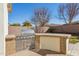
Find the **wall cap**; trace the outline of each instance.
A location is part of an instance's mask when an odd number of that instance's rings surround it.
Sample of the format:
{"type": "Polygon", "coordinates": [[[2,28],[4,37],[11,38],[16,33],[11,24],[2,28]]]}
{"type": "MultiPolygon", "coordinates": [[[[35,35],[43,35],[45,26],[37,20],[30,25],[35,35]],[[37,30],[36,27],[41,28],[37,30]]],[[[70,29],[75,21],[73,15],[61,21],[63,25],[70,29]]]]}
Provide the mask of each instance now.
{"type": "Polygon", "coordinates": [[[6,40],[12,40],[16,38],[16,36],[14,35],[7,35],[6,38],[6,40]]]}
{"type": "Polygon", "coordinates": [[[52,33],[35,33],[35,35],[40,36],[54,36],[61,37],[65,37],[70,38],[71,36],[71,34],[64,34],[52,33]]]}

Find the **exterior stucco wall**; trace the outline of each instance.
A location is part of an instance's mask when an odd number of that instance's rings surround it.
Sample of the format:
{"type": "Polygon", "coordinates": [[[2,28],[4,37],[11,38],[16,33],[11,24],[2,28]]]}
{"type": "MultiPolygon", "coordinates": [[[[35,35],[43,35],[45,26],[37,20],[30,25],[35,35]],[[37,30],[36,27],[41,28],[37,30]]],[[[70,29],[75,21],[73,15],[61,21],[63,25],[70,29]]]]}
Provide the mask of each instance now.
{"type": "Polygon", "coordinates": [[[4,54],[3,53],[4,48],[3,50],[4,46],[3,45],[4,41],[4,37],[3,34],[4,36],[3,30],[4,32],[4,24],[3,26],[4,22],[3,18],[4,20],[3,11],[3,4],[0,3],[0,55],[4,54]]]}
{"type": "Polygon", "coordinates": [[[8,27],[7,24],[8,24],[7,20],[8,22],[8,16],[7,12],[8,14],[7,8],[7,4],[1,3],[0,4],[0,55],[4,55],[4,47],[5,35],[7,35],[8,31],[7,27],[8,29],[8,27]]]}

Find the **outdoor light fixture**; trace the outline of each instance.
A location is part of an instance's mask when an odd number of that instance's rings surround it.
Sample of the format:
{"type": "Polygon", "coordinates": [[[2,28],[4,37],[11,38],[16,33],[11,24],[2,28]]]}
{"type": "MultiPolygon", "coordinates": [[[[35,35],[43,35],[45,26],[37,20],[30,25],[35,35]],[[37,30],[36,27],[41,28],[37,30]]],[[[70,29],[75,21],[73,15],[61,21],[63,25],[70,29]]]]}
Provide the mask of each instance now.
{"type": "Polygon", "coordinates": [[[7,4],[8,10],[8,12],[12,12],[12,4],[10,3],[7,4]]]}

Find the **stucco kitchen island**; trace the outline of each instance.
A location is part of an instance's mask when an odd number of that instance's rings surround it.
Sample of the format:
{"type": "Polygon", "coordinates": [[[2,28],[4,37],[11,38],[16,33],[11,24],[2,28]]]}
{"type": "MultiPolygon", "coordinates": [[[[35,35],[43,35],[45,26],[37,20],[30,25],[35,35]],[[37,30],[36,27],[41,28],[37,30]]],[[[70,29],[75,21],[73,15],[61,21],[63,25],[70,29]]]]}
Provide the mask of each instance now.
{"type": "Polygon", "coordinates": [[[53,33],[36,33],[35,36],[35,49],[45,49],[58,52],[58,53],[65,54],[67,55],[68,53],[68,48],[69,38],[72,36],[69,34],[59,34],[55,33],[57,34],[53,33]]]}

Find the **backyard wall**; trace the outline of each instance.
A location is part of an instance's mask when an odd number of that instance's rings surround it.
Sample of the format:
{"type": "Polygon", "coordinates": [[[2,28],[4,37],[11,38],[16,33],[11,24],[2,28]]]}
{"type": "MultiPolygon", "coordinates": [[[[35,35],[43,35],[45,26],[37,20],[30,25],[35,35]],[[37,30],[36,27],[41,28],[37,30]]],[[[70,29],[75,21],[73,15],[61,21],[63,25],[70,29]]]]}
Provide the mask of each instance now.
{"type": "Polygon", "coordinates": [[[65,24],[65,25],[53,26],[50,27],[47,32],[50,33],[63,33],[72,34],[79,35],[79,24],[65,24]],[[50,29],[51,29],[51,30],[50,31],[50,29]],[[53,29],[55,30],[52,30],[53,29]]]}
{"type": "MultiPolygon", "coordinates": [[[[23,29],[27,29],[27,27],[15,26],[8,26],[8,34],[12,34],[16,35],[21,34],[21,30],[23,29]]],[[[50,27],[39,27],[38,30],[38,32],[45,33],[48,29],[50,27]]]]}
{"type": "Polygon", "coordinates": [[[21,27],[17,26],[8,26],[8,34],[10,34],[17,35],[21,33],[21,27]]]}

